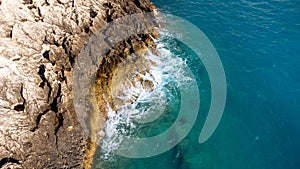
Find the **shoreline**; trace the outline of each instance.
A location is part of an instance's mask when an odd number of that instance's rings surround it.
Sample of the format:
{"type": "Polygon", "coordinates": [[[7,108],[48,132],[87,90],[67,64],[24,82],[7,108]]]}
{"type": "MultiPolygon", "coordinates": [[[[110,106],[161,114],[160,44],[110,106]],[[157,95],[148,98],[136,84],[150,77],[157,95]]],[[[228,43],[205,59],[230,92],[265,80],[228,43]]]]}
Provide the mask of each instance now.
{"type": "MultiPolygon", "coordinates": [[[[81,49],[91,34],[99,29],[104,24],[122,16],[134,13],[153,11],[154,5],[149,1],[136,1],[116,0],[108,2],[84,1],[48,1],[36,0],[23,2],[3,0],[0,3],[0,12],[3,16],[0,33],[0,46],[1,64],[0,85],[4,87],[0,91],[0,115],[1,119],[0,138],[0,159],[2,168],[59,168],[63,166],[69,168],[91,168],[91,160],[86,160],[83,165],[83,159],[92,158],[89,154],[94,155],[94,148],[89,152],[87,147],[90,141],[80,125],[74,109],[72,92],[73,74],[74,63],[81,49]]],[[[117,50],[121,53],[128,51],[122,48],[117,50]]]]}

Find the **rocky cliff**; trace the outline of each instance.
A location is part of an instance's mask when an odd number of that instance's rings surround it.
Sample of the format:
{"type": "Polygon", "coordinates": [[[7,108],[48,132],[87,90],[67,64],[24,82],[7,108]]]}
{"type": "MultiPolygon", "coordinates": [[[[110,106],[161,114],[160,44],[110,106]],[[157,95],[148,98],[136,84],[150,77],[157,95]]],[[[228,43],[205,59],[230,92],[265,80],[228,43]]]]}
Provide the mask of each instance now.
{"type": "MultiPolygon", "coordinates": [[[[89,136],[84,133],[79,123],[73,106],[72,89],[74,63],[82,48],[90,36],[105,24],[125,15],[136,13],[151,12],[155,7],[147,0],[114,0],[110,1],[96,0],[0,0],[0,119],[0,168],[90,168],[95,147],[91,146],[89,136]]],[[[122,43],[107,55],[112,60],[121,53],[132,52],[137,48],[137,44],[141,45],[151,43],[147,35],[138,35],[131,37],[131,43],[122,43]]],[[[109,73],[114,66],[108,68],[104,66],[99,72],[109,73]]],[[[98,80],[96,85],[101,85],[101,81],[98,80]]],[[[113,62],[104,64],[118,64],[113,62]]]]}

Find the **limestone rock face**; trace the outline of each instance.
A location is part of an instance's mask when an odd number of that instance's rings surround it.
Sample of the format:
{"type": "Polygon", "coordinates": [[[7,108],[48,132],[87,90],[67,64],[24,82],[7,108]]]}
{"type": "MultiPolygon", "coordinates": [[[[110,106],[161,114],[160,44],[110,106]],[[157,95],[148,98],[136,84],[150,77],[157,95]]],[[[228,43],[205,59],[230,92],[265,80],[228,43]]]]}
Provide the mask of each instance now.
{"type": "Polygon", "coordinates": [[[133,13],[153,10],[153,5],[147,0],[115,0],[111,1],[95,0],[0,0],[0,125],[0,168],[82,168],[88,141],[88,137],[83,131],[77,119],[72,100],[72,78],[74,61],[91,34],[99,29],[104,24],[124,15],[133,13]]]}

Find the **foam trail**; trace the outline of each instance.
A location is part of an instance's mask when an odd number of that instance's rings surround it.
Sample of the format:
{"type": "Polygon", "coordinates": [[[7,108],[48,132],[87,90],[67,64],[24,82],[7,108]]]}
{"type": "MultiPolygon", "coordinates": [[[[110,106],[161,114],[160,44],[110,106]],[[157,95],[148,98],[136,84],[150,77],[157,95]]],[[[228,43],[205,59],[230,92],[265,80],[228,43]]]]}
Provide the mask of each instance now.
{"type": "Polygon", "coordinates": [[[128,100],[134,94],[136,97],[133,103],[127,103],[118,108],[117,113],[110,108],[109,107],[108,118],[105,127],[106,136],[102,141],[101,149],[102,159],[111,160],[113,157],[112,151],[120,147],[119,146],[123,142],[121,135],[125,135],[129,137],[133,137],[139,129],[140,124],[145,123],[149,123],[162,116],[168,103],[168,100],[175,98],[177,96],[170,96],[170,90],[166,87],[175,81],[171,79],[177,79],[176,82],[177,87],[186,85],[188,88],[188,82],[192,79],[184,73],[186,69],[188,69],[187,63],[181,58],[172,53],[168,41],[168,35],[162,32],[162,37],[158,40],[156,40],[157,48],[161,56],[156,56],[149,51],[149,55],[146,56],[146,61],[153,63],[150,68],[150,71],[140,75],[144,80],[150,81],[153,85],[153,90],[149,91],[138,85],[134,85],[129,82],[128,83],[132,85],[117,98],[128,100]]]}

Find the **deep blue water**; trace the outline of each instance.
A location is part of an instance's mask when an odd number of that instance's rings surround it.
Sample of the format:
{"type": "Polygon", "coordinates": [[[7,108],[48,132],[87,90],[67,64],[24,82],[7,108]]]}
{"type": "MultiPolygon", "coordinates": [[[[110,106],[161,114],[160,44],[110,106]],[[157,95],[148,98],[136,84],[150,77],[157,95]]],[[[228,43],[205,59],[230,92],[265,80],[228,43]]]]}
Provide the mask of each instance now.
{"type": "MultiPolygon", "coordinates": [[[[122,159],[120,164],[111,168],[146,169],[241,169],[247,168],[264,169],[300,169],[300,163],[300,59],[300,0],[255,1],[183,0],[152,0],[157,7],[164,13],[169,13],[184,18],[198,27],[206,34],[217,50],[223,64],[227,80],[227,102],[221,123],[211,138],[205,144],[199,144],[197,139],[206,116],[205,112],[209,105],[204,101],[202,106],[203,108],[191,133],[177,146],[171,150],[158,156],[142,159],[122,159]]],[[[204,93],[204,99],[210,93],[204,93]]]]}
{"type": "MultiPolygon", "coordinates": [[[[215,46],[223,63],[226,74],[228,90],[226,109],[220,125],[211,139],[203,145],[198,145],[202,152],[193,156],[203,156],[203,161],[205,165],[191,168],[229,168],[233,169],[250,168],[276,168],[280,169],[287,168],[300,168],[300,122],[300,6],[300,1],[295,0],[269,1],[253,1],[185,0],[152,0],[163,12],[174,14],[188,20],[194,24],[206,34],[215,46]]],[[[188,158],[193,159],[192,153],[188,153],[188,158]]]]}

